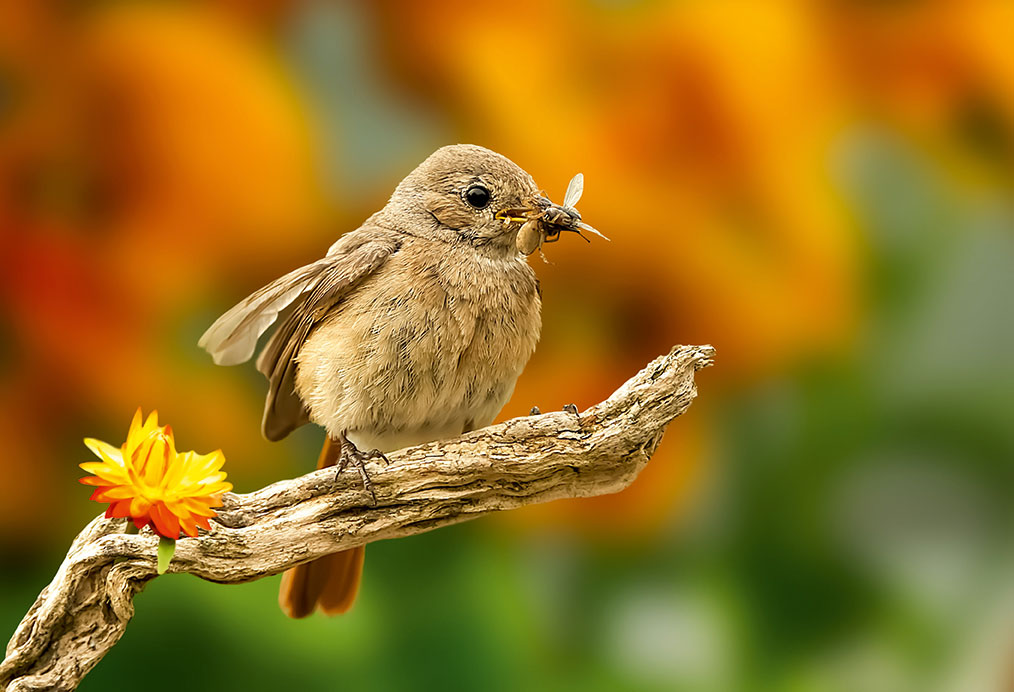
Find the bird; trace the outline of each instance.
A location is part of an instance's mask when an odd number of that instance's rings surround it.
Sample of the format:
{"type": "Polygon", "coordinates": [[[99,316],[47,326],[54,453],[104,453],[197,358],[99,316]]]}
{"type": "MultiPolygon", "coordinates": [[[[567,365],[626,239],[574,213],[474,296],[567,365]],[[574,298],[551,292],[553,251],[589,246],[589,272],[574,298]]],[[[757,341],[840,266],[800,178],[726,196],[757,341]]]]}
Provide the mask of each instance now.
{"type": "MultiPolygon", "coordinates": [[[[250,295],[220,317],[198,341],[220,366],[249,361],[262,334],[278,323],[256,358],[256,367],[269,380],[261,427],[264,437],[275,442],[306,423],[315,423],[327,432],[317,467],[358,468],[364,488],[376,503],[366,464],[400,448],[451,437],[491,424],[511,396],[517,380],[536,347],[541,332],[541,288],[517,235],[523,224],[551,213],[576,225],[579,219],[572,203],[562,207],[547,200],[529,173],[506,157],[479,145],[459,144],[438,148],[398,184],[386,205],[357,228],[339,237],[323,258],[289,272],[250,295]]],[[[280,608],[292,618],[302,618],[319,609],[328,616],[344,613],[353,605],[361,580],[366,547],[360,546],[295,566],[283,575],[279,596],[280,608]]]]}

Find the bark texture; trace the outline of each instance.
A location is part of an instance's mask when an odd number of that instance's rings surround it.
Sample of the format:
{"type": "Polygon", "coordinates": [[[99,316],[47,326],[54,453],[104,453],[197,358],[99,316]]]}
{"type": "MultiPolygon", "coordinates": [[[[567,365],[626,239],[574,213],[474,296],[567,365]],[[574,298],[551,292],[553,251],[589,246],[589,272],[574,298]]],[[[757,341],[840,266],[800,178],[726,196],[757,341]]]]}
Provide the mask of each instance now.
{"type": "MultiPolygon", "coordinates": [[[[687,409],[696,395],[694,372],[711,364],[715,349],[709,346],[680,346],[650,363],[606,400],[580,413],[554,412],[514,419],[451,439],[404,449],[390,455],[390,464],[369,467],[378,503],[373,506],[354,469],[336,477],[334,469],[323,469],[295,479],[281,481],[249,494],[228,494],[211,531],[179,541],[169,572],[186,572],[213,582],[237,583],[277,574],[299,563],[373,541],[420,533],[494,512],[561,498],[585,497],[616,492],[629,485],[649,460],[669,423],[687,409]]],[[[0,671],[0,687],[6,690],[72,690],[120,638],[133,614],[133,598],[156,573],[157,536],[149,532],[124,534],[126,521],[98,517],[78,535],[51,583],[42,591],[10,640],[0,671]]]]}

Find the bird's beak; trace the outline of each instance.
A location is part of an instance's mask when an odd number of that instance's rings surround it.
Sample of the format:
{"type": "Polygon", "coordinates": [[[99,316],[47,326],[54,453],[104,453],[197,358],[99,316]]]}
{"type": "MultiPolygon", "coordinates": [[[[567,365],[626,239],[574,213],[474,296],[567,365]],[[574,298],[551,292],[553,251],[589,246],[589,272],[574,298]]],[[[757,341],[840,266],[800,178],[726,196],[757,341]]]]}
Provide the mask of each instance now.
{"type": "Polygon", "coordinates": [[[549,200],[543,196],[539,195],[534,197],[522,206],[502,210],[496,213],[495,218],[506,223],[522,224],[529,220],[543,216],[546,210],[551,207],[556,206],[549,200]]]}

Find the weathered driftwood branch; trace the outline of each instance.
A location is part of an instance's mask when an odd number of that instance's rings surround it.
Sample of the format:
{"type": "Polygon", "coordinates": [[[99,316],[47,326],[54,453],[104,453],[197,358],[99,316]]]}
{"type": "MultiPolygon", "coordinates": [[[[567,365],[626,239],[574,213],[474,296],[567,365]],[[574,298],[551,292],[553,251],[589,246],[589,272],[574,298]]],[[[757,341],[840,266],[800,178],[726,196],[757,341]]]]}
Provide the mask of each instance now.
{"type": "MultiPolygon", "coordinates": [[[[713,347],[679,347],[652,362],[605,401],[579,414],[556,412],[514,419],[449,440],[413,447],[390,454],[390,465],[370,467],[378,504],[372,506],[354,471],[336,476],[333,469],[321,470],[244,495],[229,494],[210,532],[180,540],[170,569],[226,584],[277,574],[299,563],[368,542],[419,533],[493,512],[556,499],[612,493],[627,487],[650,458],[668,423],[685,411],[696,395],[694,372],[712,363],[713,347]]],[[[77,537],[52,582],[43,590],[10,641],[0,671],[0,686],[7,690],[72,689],[119,639],[133,614],[133,598],[155,574],[157,537],[150,533],[124,534],[125,521],[98,517],[77,537]]]]}

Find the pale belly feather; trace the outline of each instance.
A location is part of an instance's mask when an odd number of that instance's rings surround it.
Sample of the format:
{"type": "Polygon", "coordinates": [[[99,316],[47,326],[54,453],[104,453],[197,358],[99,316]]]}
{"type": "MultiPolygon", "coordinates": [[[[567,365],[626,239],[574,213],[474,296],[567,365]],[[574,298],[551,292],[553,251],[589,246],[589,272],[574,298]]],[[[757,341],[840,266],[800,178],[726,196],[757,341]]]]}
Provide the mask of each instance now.
{"type": "Polygon", "coordinates": [[[420,258],[402,256],[385,272],[378,273],[326,317],[310,335],[298,354],[297,391],[309,410],[311,420],[325,427],[333,437],[345,431],[359,448],[386,451],[460,434],[464,430],[489,425],[507,401],[538,340],[540,302],[531,268],[514,260],[499,266],[420,266],[420,258]],[[480,286],[471,285],[481,271],[486,271],[480,286]]]}

